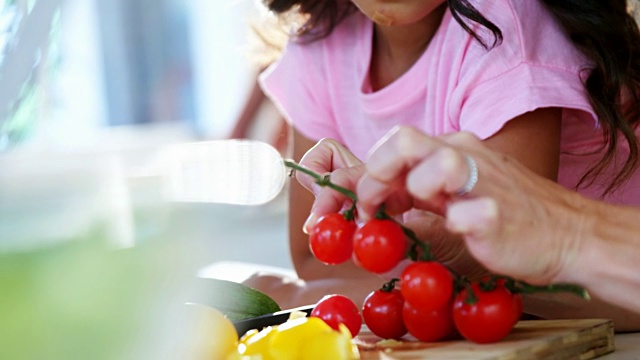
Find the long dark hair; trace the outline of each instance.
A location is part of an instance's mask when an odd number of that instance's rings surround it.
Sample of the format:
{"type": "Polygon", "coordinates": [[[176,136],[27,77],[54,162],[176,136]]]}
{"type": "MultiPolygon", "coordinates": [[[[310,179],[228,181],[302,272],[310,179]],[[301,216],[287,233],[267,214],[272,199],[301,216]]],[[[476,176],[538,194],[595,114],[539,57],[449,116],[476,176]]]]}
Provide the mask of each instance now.
{"type": "MultiPolygon", "coordinates": [[[[541,0],[554,15],[573,41],[593,62],[592,68],[584,69],[586,75],[584,84],[591,104],[597,116],[604,136],[603,155],[600,161],[588,170],[582,177],[577,186],[590,186],[599,175],[608,170],[614,159],[621,142],[627,142],[630,151],[624,163],[616,168],[617,172],[604,191],[603,195],[610,193],[627,181],[639,166],[639,141],[634,131],[640,122],[640,32],[636,22],[629,12],[627,0],[541,0]]],[[[302,26],[297,27],[294,35],[306,41],[313,41],[329,35],[342,19],[357,9],[349,0],[263,0],[266,6],[277,14],[285,14],[294,11],[305,16],[302,26]]],[[[489,49],[500,44],[503,37],[501,30],[484,16],[467,0],[447,0],[447,4],[455,20],[484,47],[489,49]],[[480,37],[473,29],[473,23],[484,27],[492,33],[493,41],[480,37]]]]}
{"type": "Polygon", "coordinates": [[[605,151],[602,159],[583,176],[579,184],[591,184],[597,176],[606,171],[613,160],[621,140],[628,143],[630,152],[624,164],[618,168],[618,172],[605,190],[604,194],[611,192],[621,185],[631,177],[638,166],[638,157],[639,141],[634,131],[640,122],[640,31],[636,22],[629,12],[627,0],[542,0],[559,21],[567,32],[572,40],[593,62],[593,66],[588,69],[585,85],[592,106],[598,117],[605,139],[605,151]]]}

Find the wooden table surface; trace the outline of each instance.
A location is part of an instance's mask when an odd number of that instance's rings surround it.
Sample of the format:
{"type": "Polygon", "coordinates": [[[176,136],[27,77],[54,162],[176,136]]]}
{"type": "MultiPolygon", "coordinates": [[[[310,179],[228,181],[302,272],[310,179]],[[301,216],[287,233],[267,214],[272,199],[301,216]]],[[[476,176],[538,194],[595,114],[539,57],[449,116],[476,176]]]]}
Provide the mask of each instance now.
{"type": "Polygon", "coordinates": [[[640,333],[614,335],[612,321],[600,319],[585,319],[583,320],[545,320],[521,321],[507,338],[497,343],[481,345],[462,340],[449,341],[434,343],[422,343],[413,341],[393,342],[378,342],[382,340],[364,328],[356,340],[363,360],[393,360],[430,358],[445,359],[487,359],[495,360],[528,359],[569,359],[640,360],[640,333]]]}
{"type": "Polygon", "coordinates": [[[619,334],[615,335],[615,351],[609,354],[603,356],[598,359],[605,360],[640,360],[640,333],[630,333],[628,334],[619,334]]]}

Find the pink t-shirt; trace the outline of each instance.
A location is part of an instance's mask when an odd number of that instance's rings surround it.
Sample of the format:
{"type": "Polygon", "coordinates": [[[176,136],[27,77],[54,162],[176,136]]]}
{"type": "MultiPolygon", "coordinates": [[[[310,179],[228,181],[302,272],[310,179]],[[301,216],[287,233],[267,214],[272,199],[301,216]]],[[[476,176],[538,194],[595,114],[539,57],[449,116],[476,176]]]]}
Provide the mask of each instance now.
{"type": "MultiPolygon", "coordinates": [[[[329,137],[338,140],[364,161],[371,147],[395,125],[411,126],[433,135],[463,130],[471,132],[484,139],[494,135],[511,119],[538,108],[551,107],[563,108],[561,151],[559,182],[572,189],[582,175],[599,159],[599,154],[581,155],[596,150],[601,142],[595,115],[589,103],[580,75],[590,63],[573,45],[540,1],[524,0],[494,0],[476,2],[475,7],[502,30],[504,41],[489,52],[459,25],[447,9],[437,32],[425,52],[407,72],[384,88],[372,93],[368,78],[372,49],[373,23],[359,11],[344,19],[327,38],[309,43],[290,42],[279,61],[270,66],[260,77],[262,88],[300,133],[313,140],[329,137]]],[[[636,175],[626,186],[605,199],[614,203],[640,204],[640,174],[636,175]]],[[[603,189],[597,183],[579,191],[588,196],[597,198],[603,189]]],[[[490,45],[493,35],[481,26],[475,29],[490,45]]],[[[602,178],[598,182],[605,184],[609,179],[602,178]]]]}

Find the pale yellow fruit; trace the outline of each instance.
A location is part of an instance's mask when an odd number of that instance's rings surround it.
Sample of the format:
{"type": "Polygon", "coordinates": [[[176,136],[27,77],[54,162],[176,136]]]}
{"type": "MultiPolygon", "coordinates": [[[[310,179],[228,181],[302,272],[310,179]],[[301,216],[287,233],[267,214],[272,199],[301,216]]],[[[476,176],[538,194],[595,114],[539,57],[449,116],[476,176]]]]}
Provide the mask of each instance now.
{"type": "Polygon", "coordinates": [[[220,311],[206,306],[189,303],[185,305],[187,308],[186,337],[187,347],[186,351],[188,360],[225,360],[237,350],[238,342],[238,335],[236,330],[231,321],[224,316],[220,311]]]}

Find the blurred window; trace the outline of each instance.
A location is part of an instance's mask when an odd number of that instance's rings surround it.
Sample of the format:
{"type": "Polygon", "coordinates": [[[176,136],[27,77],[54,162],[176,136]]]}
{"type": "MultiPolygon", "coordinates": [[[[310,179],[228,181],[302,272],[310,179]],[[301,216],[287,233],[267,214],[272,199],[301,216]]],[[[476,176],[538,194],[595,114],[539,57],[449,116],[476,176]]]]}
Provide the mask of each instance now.
{"type": "Polygon", "coordinates": [[[90,138],[89,134],[114,126],[178,124],[198,138],[220,138],[228,135],[255,80],[255,67],[250,60],[246,42],[250,25],[248,21],[256,7],[256,1],[166,0],[0,0],[0,131],[0,153],[23,144],[69,145],[90,138]]]}
{"type": "Polygon", "coordinates": [[[2,0],[0,4],[0,84],[0,151],[28,137],[33,131],[36,121],[38,104],[42,99],[39,90],[38,82],[44,78],[39,74],[48,72],[55,63],[49,45],[55,42],[56,32],[56,15],[60,1],[56,0],[41,1],[31,0],[2,0]]]}

